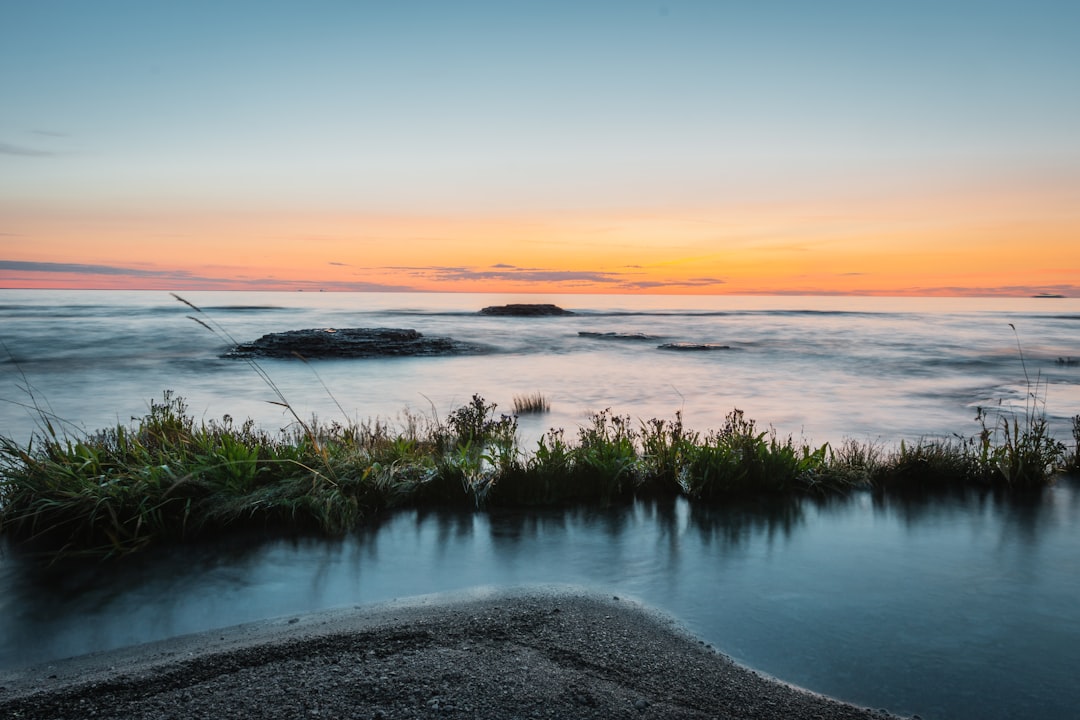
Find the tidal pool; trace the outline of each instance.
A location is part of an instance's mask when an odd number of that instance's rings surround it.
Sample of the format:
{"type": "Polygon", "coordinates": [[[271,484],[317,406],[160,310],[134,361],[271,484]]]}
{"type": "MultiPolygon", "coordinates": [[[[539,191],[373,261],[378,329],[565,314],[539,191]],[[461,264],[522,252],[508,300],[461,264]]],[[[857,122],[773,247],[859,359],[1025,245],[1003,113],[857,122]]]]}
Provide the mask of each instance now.
{"type": "Polygon", "coordinates": [[[804,500],[712,508],[676,500],[622,506],[521,512],[403,511],[342,540],[256,538],[148,551],[133,557],[103,564],[67,562],[44,568],[8,549],[0,559],[0,666],[9,668],[243,622],[417,595],[484,587],[569,584],[634,598],[674,615],[700,638],[745,664],[795,684],[856,703],[929,719],[1076,717],[1080,697],[1080,483],[1071,478],[1035,497],[1017,499],[977,493],[920,499],[877,498],[865,493],[824,503],[804,500]]]}

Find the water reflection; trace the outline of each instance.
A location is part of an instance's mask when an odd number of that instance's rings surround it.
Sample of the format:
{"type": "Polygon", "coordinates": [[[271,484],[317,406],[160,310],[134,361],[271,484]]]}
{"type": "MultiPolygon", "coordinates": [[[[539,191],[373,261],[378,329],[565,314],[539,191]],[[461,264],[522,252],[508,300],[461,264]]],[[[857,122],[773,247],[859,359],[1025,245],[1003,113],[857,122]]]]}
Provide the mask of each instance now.
{"type": "Polygon", "coordinates": [[[789,539],[796,528],[805,522],[803,506],[810,501],[797,498],[763,499],[756,502],[724,506],[692,505],[690,512],[690,520],[706,546],[715,543],[724,548],[744,544],[760,538],[770,545],[778,539],[789,539]]]}
{"type": "Polygon", "coordinates": [[[1002,543],[1035,545],[1048,525],[1074,521],[1080,514],[1080,495],[1076,492],[1080,479],[1074,476],[1063,476],[1057,486],[1020,491],[955,487],[946,487],[930,491],[874,493],[872,497],[875,511],[883,517],[897,516],[914,533],[927,523],[937,523],[944,519],[961,513],[974,528],[992,524],[1000,531],[1002,543]]]}
{"type": "Polygon", "coordinates": [[[529,511],[412,510],[382,517],[343,539],[232,537],[228,542],[157,550],[109,564],[63,563],[48,567],[5,549],[0,559],[0,668],[260,619],[426,593],[499,585],[574,584],[641,599],[681,618],[692,631],[740,660],[789,681],[856,702],[932,718],[1066,717],[1080,702],[1072,671],[1080,665],[1080,492],[1075,478],[1040,493],[1021,497],[972,492],[932,497],[859,494],[840,501],[789,500],[709,507],[671,498],[607,508],[583,507],[529,511]]]}

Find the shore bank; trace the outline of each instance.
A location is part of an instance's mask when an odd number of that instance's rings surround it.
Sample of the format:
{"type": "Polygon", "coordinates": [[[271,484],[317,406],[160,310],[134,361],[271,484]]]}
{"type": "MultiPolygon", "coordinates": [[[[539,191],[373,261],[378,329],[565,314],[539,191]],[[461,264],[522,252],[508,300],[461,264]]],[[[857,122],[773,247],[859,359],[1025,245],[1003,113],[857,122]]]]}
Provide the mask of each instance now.
{"type": "Polygon", "coordinates": [[[723,718],[853,720],[885,720],[894,716],[806,692],[744,668],[692,637],[672,620],[628,600],[563,589],[518,591],[430,597],[250,624],[0,674],[0,716],[14,718],[291,718],[310,717],[347,719],[430,717],[489,719],[522,718],[723,718]]]}

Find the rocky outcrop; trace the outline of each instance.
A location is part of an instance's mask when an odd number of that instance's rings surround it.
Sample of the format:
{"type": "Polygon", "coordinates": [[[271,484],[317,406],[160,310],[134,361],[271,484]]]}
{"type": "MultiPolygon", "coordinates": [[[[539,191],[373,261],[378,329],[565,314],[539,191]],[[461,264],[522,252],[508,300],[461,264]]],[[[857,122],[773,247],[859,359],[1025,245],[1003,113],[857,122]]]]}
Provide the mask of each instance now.
{"type": "Polygon", "coordinates": [[[300,357],[305,359],[324,358],[365,358],[407,356],[435,356],[478,353],[482,351],[481,346],[440,336],[428,337],[412,329],[378,328],[315,328],[267,334],[252,342],[238,345],[225,356],[235,358],[281,358],[300,357]]]}
{"type": "Polygon", "coordinates": [[[659,349],[677,351],[708,351],[731,350],[730,346],[715,344],[700,344],[679,342],[668,343],[658,346],[659,349]]]}
{"type": "Polygon", "coordinates": [[[638,341],[655,341],[658,337],[641,333],[602,332],[586,331],[579,331],[578,335],[583,338],[605,340],[638,341]]]}
{"type": "Polygon", "coordinates": [[[508,316],[529,317],[574,315],[574,313],[552,304],[510,304],[506,305],[485,307],[481,310],[480,314],[495,316],[508,316]]]}

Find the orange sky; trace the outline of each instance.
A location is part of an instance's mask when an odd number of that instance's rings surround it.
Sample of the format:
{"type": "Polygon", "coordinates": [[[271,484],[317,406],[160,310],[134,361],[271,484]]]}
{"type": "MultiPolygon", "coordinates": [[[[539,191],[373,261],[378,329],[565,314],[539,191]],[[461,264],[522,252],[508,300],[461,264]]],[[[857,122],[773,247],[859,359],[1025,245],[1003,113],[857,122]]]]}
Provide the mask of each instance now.
{"type": "Polygon", "coordinates": [[[174,211],[106,212],[90,210],[51,215],[7,207],[0,285],[13,288],[280,289],[462,291],[473,292],[844,293],[887,295],[1027,295],[1039,292],[1077,293],[1080,265],[1080,212],[1050,196],[995,193],[981,198],[958,196],[847,204],[747,203],[729,208],[593,214],[579,211],[496,216],[335,214],[324,211],[174,211]]]}

